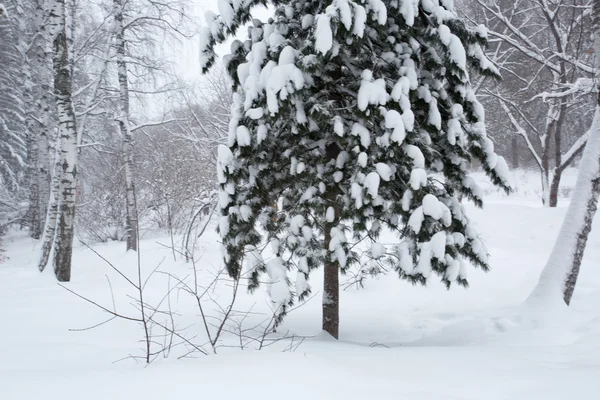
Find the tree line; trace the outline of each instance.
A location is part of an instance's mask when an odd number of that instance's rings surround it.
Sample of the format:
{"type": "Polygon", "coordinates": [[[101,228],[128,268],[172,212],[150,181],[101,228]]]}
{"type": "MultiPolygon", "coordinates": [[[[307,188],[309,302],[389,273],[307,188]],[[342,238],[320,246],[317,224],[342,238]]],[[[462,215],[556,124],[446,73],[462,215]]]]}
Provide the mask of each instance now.
{"type": "Polygon", "coordinates": [[[184,1],[122,0],[92,2],[85,0],[8,0],[2,8],[0,58],[3,68],[0,78],[0,224],[2,228],[17,224],[26,228],[32,238],[41,240],[40,271],[51,262],[60,281],[70,280],[71,255],[75,229],[89,241],[125,240],[127,250],[136,250],[140,231],[155,228],[181,232],[187,229],[190,214],[213,198],[215,143],[221,142],[229,113],[229,87],[219,72],[198,84],[183,82],[164,49],[194,37],[195,23],[188,15],[188,5],[184,1]]]}

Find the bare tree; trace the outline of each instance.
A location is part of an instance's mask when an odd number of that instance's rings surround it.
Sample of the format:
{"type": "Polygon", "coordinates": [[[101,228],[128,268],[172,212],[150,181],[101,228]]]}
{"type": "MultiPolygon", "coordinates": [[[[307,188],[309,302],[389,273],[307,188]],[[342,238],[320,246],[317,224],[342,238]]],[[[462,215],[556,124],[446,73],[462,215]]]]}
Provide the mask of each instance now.
{"type": "MultiPolygon", "coordinates": [[[[483,22],[489,28],[490,44],[490,57],[505,78],[497,84],[487,80],[482,87],[481,93],[487,96],[487,102],[499,111],[496,119],[493,112],[489,113],[488,121],[497,121],[490,131],[497,132],[506,129],[522,140],[540,171],[542,188],[542,201],[547,206],[556,207],[560,182],[563,172],[583,150],[587,137],[583,134],[591,119],[590,106],[593,101],[590,96],[592,68],[590,50],[590,0],[471,0],[465,13],[474,23],[483,22]]],[[[517,144],[514,140],[510,143],[516,149],[517,144]]]]}
{"type": "Polygon", "coordinates": [[[115,41],[119,89],[119,100],[120,112],[117,118],[122,136],[123,156],[123,162],[125,178],[126,204],[127,215],[126,220],[126,249],[137,251],[138,214],[133,173],[133,140],[130,128],[129,117],[130,113],[129,96],[129,86],[125,50],[123,14],[124,9],[122,0],[114,0],[114,17],[115,41]]]}
{"type": "MultiPolygon", "coordinates": [[[[117,73],[119,88],[119,114],[117,120],[119,124],[122,140],[123,166],[126,197],[126,236],[127,250],[137,250],[138,214],[135,185],[134,170],[134,139],[131,131],[147,125],[153,125],[157,123],[143,123],[136,127],[132,126],[130,120],[130,71],[135,76],[160,74],[166,71],[162,62],[152,56],[152,47],[155,43],[156,37],[161,35],[172,39],[178,35],[187,36],[183,30],[187,20],[184,2],[177,0],[159,1],[149,0],[142,0],[126,2],[119,0],[113,0],[114,32],[116,55],[117,73]],[[139,43],[140,39],[146,39],[146,45],[141,52],[133,49],[140,48],[139,43]]],[[[160,91],[155,88],[146,87],[142,88],[149,93],[160,91]]],[[[169,90],[168,86],[164,86],[159,90],[169,90]]],[[[165,122],[159,120],[158,125],[165,122]]]]}
{"type": "MultiPolygon", "coordinates": [[[[591,128],[587,133],[588,141],[580,165],[576,186],[564,220],[551,254],[540,278],[539,282],[530,297],[530,301],[554,302],[561,298],[569,306],[573,295],[580,269],[588,237],[592,227],[592,222],[597,209],[597,203],[600,192],[600,92],[596,86],[596,101],[594,118],[591,128]]],[[[595,58],[596,84],[600,78],[600,0],[594,0],[593,9],[594,48],[595,58]]]]}
{"type": "Polygon", "coordinates": [[[83,189],[78,197],[83,209],[80,227],[96,240],[123,239],[120,218],[125,222],[125,238],[128,249],[136,249],[140,215],[145,211],[139,209],[137,168],[134,147],[138,138],[145,135],[145,130],[171,121],[169,108],[157,118],[155,110],[145,110],[145,103],[149,98],[154,105],[158,96],[167,96],[179,87],[176,77],[170,71],[170,65],[160,48],[164,40],[170,41],[187,34],[186,25],[189,21],[185,9],[185,2],[178,0],[159,1],[149,0],[107,0],[91,4],[84,0],[79,0],[85,7],[79,6],[77,20],[79,24],[75,41],[75,56],[74,62],[76,94],[74,98],[78,123],[78,147],[82,156],[82,171],[83,189]],[[108,217],[100,221],[93,217],[94,213],[108,217]],[[116,205],[121,200],[124,207],[116,205]]]}

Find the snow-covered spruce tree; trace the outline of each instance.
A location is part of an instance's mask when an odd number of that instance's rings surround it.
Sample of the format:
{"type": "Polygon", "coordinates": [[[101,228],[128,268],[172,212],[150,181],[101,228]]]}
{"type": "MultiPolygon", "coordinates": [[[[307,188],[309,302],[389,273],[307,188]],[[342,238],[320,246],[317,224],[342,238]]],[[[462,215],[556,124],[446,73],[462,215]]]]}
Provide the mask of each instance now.
{"type": "Polygon", "coordinates": [[[202,65],[205,71],[215,62],[214,46],[251,21],[247,42],[234,41],[231,54],[225,61],[236,91],[228,145],[219,147],[220,217],[219,230],[223,241],[225,265],[234,278],[249,273],[251,290],[258,286],[261,273],[269,274],[269,292],[279,318],[283,317],[297,295],[301,300],[311,291],[307,281],[310,270],[324,265],[323,329],[337,339],[339,320],[339,274],[355,263],[387,263],[409,282],[425,284],[432,271],[448,286],[455,283],[467,286],[466,263],[488,270],[488,255],[458,199],[463,196],[482,206],[480,190],[468,173],[470,161],[480,164],[495,184],[508,191],[506,162],[495,154],[484,128],[484,112],[469,84],[468,66],[492,77],[498,74],[481,50],[487,39],[484,27],[471,33],[456,16],[451,0],[383,0],[349,1],[282,0],[269,2],[274,8],[274,17],[266,23],[251,19],[250,11],[265,0],[219,1],[220,16],[207,13],[208,26],[203,31],[202,65]],[[378,241],[384,228],[397,233],[398,244],[387,248],[378,241]],[[273,253],[264,263],[262,243],[269,243],[273,253]],[[291,288],[288,271],[297,270],[295,288],[291,288]],[[366,258],[357,249],[369,242],[366,258]],[[247,271],[241,270],[245,253],[247,271]]]}

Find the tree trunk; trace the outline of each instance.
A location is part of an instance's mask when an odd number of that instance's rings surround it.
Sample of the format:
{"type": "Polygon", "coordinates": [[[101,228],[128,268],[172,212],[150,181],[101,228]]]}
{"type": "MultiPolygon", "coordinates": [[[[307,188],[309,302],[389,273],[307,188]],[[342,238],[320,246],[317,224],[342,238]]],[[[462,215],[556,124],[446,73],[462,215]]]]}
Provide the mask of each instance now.
{"type": "MultiPolygon", "coordinates": [[[[47,215],[47,209],[50,200],[52,180],[52,175],[50,171],[53,164],[52,160],[55,152],[54,148],[50,144],[50,140],[48,135],[49,129],[45,125],[39,133],[38,139],[38,157],[37,174],[36,178],[38,183],[39,197],[39,207],[41,216],[47,215]]],[[[50,125],[50,116],[49,114],[47,120],[50,125]]]]}
{"type": "MultiPolygon", "coordinates": [[[[562,144],[562,126],[563,128],[566,112],[566,102],[563,101],[559,109],[558,117],[554,126],[554,138],[555,166],[549,193],[549,207],[556,207],[558,202],[558,194],[562,171],[561,167],[562,163],[562,154],[561,150],[562,144]]],[[[561,78],[564,82],[565,77],[563,72],[561,78]]]]}
{"type": "Polygon", "coordinates": [[[126,198],[126,249],[137,251],[138,217],[133,171],[133,138],[130,130],[129,115],[129,94],[127,70],[127,64],[125,60],[125,47],[123,25],[123,9],[122,0],[114,0],[115,30],[116,30],[115,39],[117,58],[117,67],[120,95],[120,115],[118,119],[122,140],[122,147],[124,167],[126,198]]]}
{"type": "Polygon", "coordinates": [[[39,186],[40,207],[41,215],[45,215],[44,229],[42,239],[41,257],[38,266],[39,270],[43,271],[46,267],[55,244],[59,197],[61,187],[62,171],[60,160],[57,155],[60,150],[60,142],[56,140],[56,148],[50,147],[49,133],[53,131],[51,113],[52,95],[50,88],[46,82],[52,82],[53,74],[48,66],[49,61],[53,60],[51,47],[52,35],[56,35],[56,24],[60,25],[60,21],[52,20],[53,25],[45,24],[46,15],[56,17],[53,13],[52,16],[47,8],[53,6],[47,2],[40,2],[36,6],[36,27],[40,30],[35,47],[36,57],[36,67],[39,75],[38,100],[36,106],[40,125],[37,138],[38,144],[38,161],[36,178],[39,186]],[[53,173],[49,173],[51,165],[53,173]]]}
{"type": "MultiPolygon", "coordinates": [[[[339,270],[340,266],[338,261],[333,261],[330,246],[332,238],[331,233],[332,229],[338,225],[340,220],[340,209],[337,197],[338,192],[335,188],[328,188],[324,195],[324,199],[329,206],[333,207],[335,214],[334,221],[324,223],[324,250],[325,254],[324,267],[324,288],[322,306],[322,329],[331,335],[335,339],[339,339],[339,270]]],[[[327,148],[327,155],[329,159],[336,159],[339,154],[340,150],[337,144],[330,144],[327,148]]]]}
{"type": "Polygon", "coordinates": [[[52,52],[47,49],[49,44],[44,22],[47,13],[46,4],[40,0],[36,5],[34,17],[32,19],[25,9],[17,7],[18,18],[22,21],[29,21],[21,34],[18,44],[22,59],[22,67],[25,78],[24,86],[27,94],[26,106],[27,124],[27,146],[29,197],[28,222],[30,236],[35,239],[41,239],[44,227],[44,220],[49,199],[50,188],[48,146],[46,131],[48,122],[50,118],[49,114],[51,99],[47,82],[51,82],[52,77],[48,67],[48,56],[52,52]],[[46,137],[45,141],[41,139],[42,134],[46,137]],[[44,170],[43,180],[40,170],[44,170]]]}
{"type": "Polygon", "coordinates": [[[41,211],[40,206],[41,202],[37,170],[38,170],[38,157],[39,151],[37,139],[37,133],[34,126],[31,122],[28,126],[27,149],[29,186],[29,203],[28,216],[29,234],[34,239],[40,239],[42,233],[41,218],[41,211]]]}
{"type": "Polygon", "coordinates": [[[322,323],[322,329],[338,340],[339,336],[339,262],[331,260],[331,256],[329,250],[329,245],[331,241],[331,230],[335,225],[332,223],[325,224],[324,245],[326,249],[327,257],[324,263],[324,291],[322,307],[323,314],[322,323]]]}
{"type": "MultiPolygon", "coordinates": [[[[569,306],[574,292],[579,273],[588,237],[591,231],[593,219],[597,209],[598,196],[600,195],[600,177],[597,177],[589,182],[591,189],[591,195],[587,199],[587,206],[582,226],[578,234],[571,269],[568,274],[564,286],[563,295],[563,299],[568,306],[569,306]]],[[[598,156],[600,158],[600,150],[598,156]]]]}
{"type": "MultiPolygon", "coordinates": [[[[324,291],[322,307],[323,314],[322,323],[322,329],[338,340],[339,336],[339,265],[337,261],[331,261],[329,254],[324,264],[324,291]]],[[[326,224],[326,229],[324,241],[325,246],[327,249],[331,241],[331,228],[335,225],[331,224],[326,224]]]]}
{"type": "Polygon", "coordinates": [[[549,208],[550,202],[550,157],[551,159],[550,150],[550,142],[555,134],[555,129],[557,121],[557,112],[552,104],[549,104],[546,117],[546,121],[544,133],[540,138],[540,142],[542,150],[541,158],[542,200],[544,206],[549,208]]]}
{"type": "Polygon", "coordinates": [[[44,8],[36,10],[41,35],[37,40],[41,41],[36,47],[36,65],[39,75],[38,79],[42,82],[38,90],[38,102],[36,106],[40,123],[37,139],[38,145],[38,154],[37,177],[39,189],[39,199],[40,215],[47,215],[47,208],[50,202],[52,179],[51,171],[55,162],[56,149],[54,147],[55,140],[54,131],[55,122],[52,115],[52,109],[54,106],[52,89],[48,84],[53,81],[53,73],[51,67],[53,58],[52,54],[51,41],[49,37],[49,33],[44,25],[46,11],[44,8]]]}
{"type": "Polygon", "coordinates": [[[518,143],[518,139],[517,135],[513,135],[511,139],[511,150],[512,166],[514,169],[519,168],[519,154],[518,143]]]}
{"type": "Polygon", "coordinates": [[[552,178],[552,181],[550,186],[549,197],[549,207],[557,207],[559,190],[560,183],[562,172],[559,168],[555,168],[552,178]]]}
{"type": "Polygon", "coordinates": [[[576,186],[562,226],[548,261],[540,277],[539,282],[530,297],[530,301],[551,301],[562,297],[566,304],[570,304],[579,272],[588,236],[591,230],[593,217],[596,211],[598,197],[600,193],[600,106],[597,106],[593,124],[590,134],[580,165],[576,186]]]}
{"type": "Polygon", "coordinates": [[[50,145],[50,141],[48,133],[51,129],[51,115],[50,106],[52,102],[46,85],[42,85],[42,89],[43,93],[34,109],[38,114],[38,118],[41,123],[34,123],[38,126],[33,128],[28,132],[32,136],[31,140],[32,152],[29,156],[31,169],[30,184],[30,211],[31,215],[30,224],[30,236],[36,239],[40,239],[44,226],[44,222],[42,218],[47,215],[47,209],[50,199],[52,176],[50,172],[52,147],[50,145]]]}
{"type": "Polygon", "coordinates": [[[61,177],[61,166],[59,161],[57,160],[55,164],[54,171],[48,205],[46,214],[42,245],[41,258],[38,266],[40,271],[44,270],[48,262],[54,244],[56,233],[56,225],[58,213],[58,205],[61,177]]]}
{"type": "Polygon", "coordinates": [[[67,23],[73,19],[66,17],[65,0],[56,0],[51,19],[56,20],[56,24],[60,27],[54,39],[54,89],[59,127],[60,155],[61,178],[59,196],[57,229],[55,244],[54,269],[57,279],[62,282],[70,281],[71,273],[71,265],[76,199],[77,155],[77,134],[75,116],[72,100],[72,66],[69,51],[71,43],[70,34],[71,30],[67,23]]]}
{"type": "Polygon", "coordinates": [[[541,175],[542,197],[542,202],[545,207],[548,207],[550,202],[550,184],[549,173],[547,169],[546,170],[542,169],[541,171],[541,175]]]}

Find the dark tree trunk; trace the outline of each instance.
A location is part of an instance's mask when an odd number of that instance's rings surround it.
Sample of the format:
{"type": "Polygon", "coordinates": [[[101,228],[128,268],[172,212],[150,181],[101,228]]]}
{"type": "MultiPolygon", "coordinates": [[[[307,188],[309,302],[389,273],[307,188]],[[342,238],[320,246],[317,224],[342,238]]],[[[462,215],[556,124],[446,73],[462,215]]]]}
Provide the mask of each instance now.
{"type": "Polygon", "coordinates": [[[555,167],[550,188],[549,199],[549,207],[556,207],[558,200],[558,194],[562,171],[562,154],[561,150],[562,144],[562,129],[564,122],[566,111],[566,103],[561,104],[559,115],[555,125],[554,139],[555,167]]]}
{"type": "MultiPolygon", "coordinates": [[[[542,143],[542,154],[541,158],[542,163],[541,168],[542,194],[542,201],[544,206],[547,207],[549,206],[549,193],[550,189],[549,187],[550,183],[549,178],[550,164],[549,139],[547,136],[542,143]]],[[[551,135],[552,129],[547,127],[546,132],[551,135]]]]}
{"type": "MultiPolygon", "coordinates": [[[[330,244],[332,239],[331,230],[339,224],[340,220],[340,208],[337,199],[338,190],[336,185],[332,188],[328,188],[324,195],[324,198],[328,206],[333,207],[335,214],[334,221],[324,223],[324,248],[326,256],[324,262],[324,289],[322,307],[323,314],[322,323],[322,329],[327,332],[335,339],[339,339],[339,271],[340,267],[338,261],[332,261],[331,257],[330,244]]],[[[326,150],[327,156],[330,160],[335,160],[341,151],[336,143],[328,145],[326,150]]]]}
{"type": "Polygon", "coordinates": [[[511,145],[512,167],[515,168],[519,168],[519,156],[518,141],[518,137],[515,135],[513,135],[511,141],[511,145]]]}
{"type": "Polygon", "coordinates": [[[559,187],[562,173],[562,170],[558,169],[555,169],[550,188],[549,201],[549,207],[555,207],[557,206],[558,198],[559,187]]]}
{"type": "Polygon", "coordinates": [[[323,314],[322,323],[322,329],[338,340],[339,336],[339,263],[330,259],[331,256],[328,250],[331,239],[331,228],[335,227],[334,223],[325,223],[324,246],[327,250],[327,257],[324,263],[324,291],[322,307],[323,314]]]}

